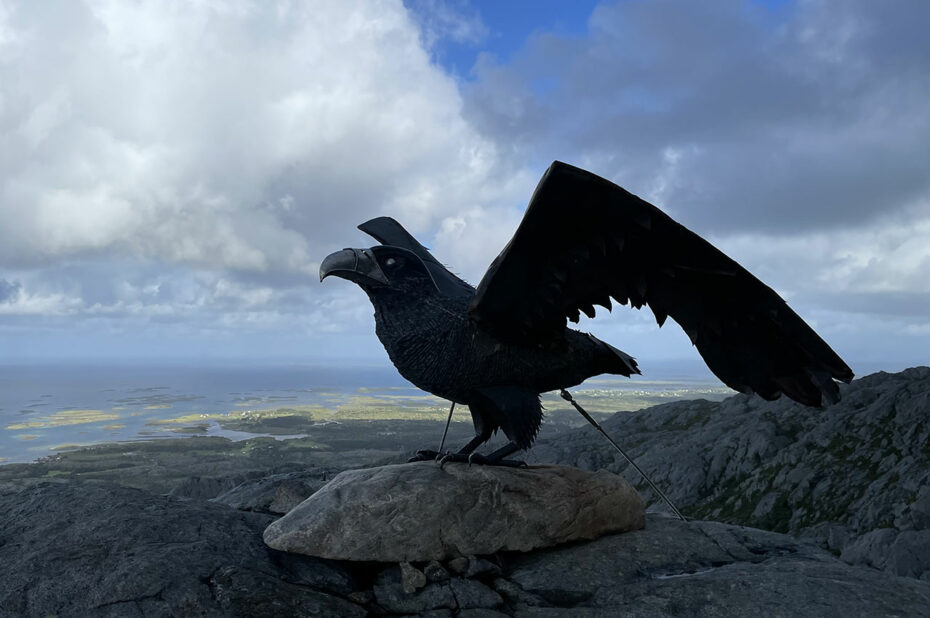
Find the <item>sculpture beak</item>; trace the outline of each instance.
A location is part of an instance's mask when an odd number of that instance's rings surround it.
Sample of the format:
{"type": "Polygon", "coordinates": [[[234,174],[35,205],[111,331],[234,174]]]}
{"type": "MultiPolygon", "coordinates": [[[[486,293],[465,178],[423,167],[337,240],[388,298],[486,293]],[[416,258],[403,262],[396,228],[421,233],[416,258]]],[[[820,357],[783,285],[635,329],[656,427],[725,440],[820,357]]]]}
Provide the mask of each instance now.
{"type": "Polygon", "coordinates": [[[344,249],[327,256],[320,265],[320,281],[331,275],[353,281],[360,284],[365,280],[387,285],[391,283],[385,276],[372,252],[366,249],[344,249]]]}

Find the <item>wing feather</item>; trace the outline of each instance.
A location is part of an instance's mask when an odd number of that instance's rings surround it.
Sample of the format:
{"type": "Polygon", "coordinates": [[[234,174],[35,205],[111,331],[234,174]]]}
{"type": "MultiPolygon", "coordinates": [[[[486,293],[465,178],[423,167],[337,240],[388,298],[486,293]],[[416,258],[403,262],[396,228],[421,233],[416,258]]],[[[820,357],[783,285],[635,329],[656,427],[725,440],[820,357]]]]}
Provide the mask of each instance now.
{"type": "Polygon", "coordinates": [[[660,326],[670,317],[683,328],[710,368],[727,385],[741,392],[755,392],[769,400],[783,394],[811,406],[838,399],[836,380],[849,382],[854,374],[839,356],[772,290],[730,258],[654,206],[601,177],[556,161],[541,179],[518,230],[481,280],[469,310],[471,317],[502,340],[533,346],[562,339],[567,319],[578,321],[580,311],[593,318],[595,304],[610,308],[610,299],[639,308],[648,304],[660,326]]]}

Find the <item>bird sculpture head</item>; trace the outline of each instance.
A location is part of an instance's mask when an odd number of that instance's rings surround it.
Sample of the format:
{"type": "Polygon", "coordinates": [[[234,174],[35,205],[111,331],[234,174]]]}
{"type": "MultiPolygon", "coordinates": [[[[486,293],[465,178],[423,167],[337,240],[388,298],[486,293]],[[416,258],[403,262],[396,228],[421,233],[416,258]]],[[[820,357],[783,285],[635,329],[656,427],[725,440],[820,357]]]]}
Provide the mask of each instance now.
{"type": "Polygon", "coordinates": [[[375,295],[389,290],[397,292],[416,291],[422,294],[437,289],[429,270],[418,255],[407,249],[388,245],[382,245],[364,249],[348,248],[332,253],[323,260],[320,266],[320,281],[331,275],[354,282],[370,295],[375,295]]]}

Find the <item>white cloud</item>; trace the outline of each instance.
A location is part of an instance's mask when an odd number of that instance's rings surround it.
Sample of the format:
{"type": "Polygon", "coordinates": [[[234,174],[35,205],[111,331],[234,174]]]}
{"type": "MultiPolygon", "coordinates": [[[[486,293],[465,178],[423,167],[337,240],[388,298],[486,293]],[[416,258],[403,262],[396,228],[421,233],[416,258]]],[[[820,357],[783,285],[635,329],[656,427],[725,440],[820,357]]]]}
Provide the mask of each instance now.
{"type": "Polygon", "coordinates": [[[0,303],[0,315],[5,316],[62,316],[73,315],[80,309],[82,304],[81,299],[59,293],[47,294],[32,294],[21,291],[17,296],[5,302],[0,303]]]}
{"type": "MultiPolygon", "coordinates": [[[[354,225],[380,213],[396,217],[446,264],[475,284],[515,229],[539,176],[554,158],[583,166],[641,194],[724,249],[858,354],[900,349],[925,337],[930,259],[927,252],[930,143],[927,5],[918,1],[894,12],[866,0],[838,3],[806,0],[768,17],[743,3],[605,2],[592,13],[587,35],[560,36],[537,31],[505,64],[482,55],[470,83],[443,72],[432,46],[439,36],[475,47],[489,35],[480,15],[465,3],[420,2],[412,18],[400,0],[377,2],[141,1],[0,2],[0,285],[0,333],[52,327],[91,333],[98,327],[127,339],[143,330],[160,351],[174,341],[273,339],[296,353],[341,354],[372,348],[371,309],[361,291],[346,282],[315,283],[318,262],[331,250],[370,242],[354,225]]],[[[622,312],[591,325],[641,359],[678,353],[691,345],[672,326],[656,336],[650,315],[622,312]]]]}
{"type": "Polygon", "coordinates": [[[431,64],[415,26],[400,2],[277,3],[247,2],[175,3],[154,2],[21,3],[4,13],[4,40],[16,40],[22,49],[14,61],[0,63],[5,101],[0,110],[0,170],[0,258],[4,263],[37,266],[102,252],[221,269],[310,273],[336,240],[333,232],[346,232],[366,217],[388,211],[421,232],[468,200],[475,186],[484,185],[497,157],[492,143],[476,135],[459,116],[461,102],[454,81],[431,64]]]}
{"type": "Polygon", "coordinates": [[[473,286],[477,286],[481,278],[493,259],[499,254],[510,239],[521,219],[523,213],[518,209],[505,210],[499,209],[494,210],[479,208],[472,208],[462,213],[444,218],[440,224],[439,230],[435,238],[436,246],[435,255],[454,272],[460,275],[473,286]]]}
{"type": "Polygon", "coordinates": [[[563,158],[581,163],[642,195],[662,187],[663,205],[690,223],[700,222],[722,232],[743,232],[764,227],[780,234],[867,224],[887,213],[902,211],[916,197],[930,194],[930,122],[925,112],[930,86],[926,65],[930,60],[930,41],[915,24],[929,22],[930,4],[909,2],[895,11],[880,11],[874,2],[799,2],[778,23],[741,3],[699,3],[669,0],[655,3],[604,2],[591,15],[587,37],[538,34],[506,65],[486,58],[476,66],[477,79],[466,89],[466,115],[479,129],[513,148],[512,156],[521,160],[563,158]],[[668,152],[684,154],[671,167],[668,152]],[[674,167],[674,183],[668,184],[669,168],[674,167]]]}
{"type": "Polygon", "coordinates": [[[780,285],[791,295],[800,293],[815,294],[828,290],[835,294],[884,294],[901,293],[930,295],[930,245],[925,240],[930,237],[930,215],[907,221],[896,218],[867,227],[783,236],[741,234],[718,239],[717,245],[764,279],[784,282],[780,285]]]}
{"type": "MultiPolygon", "coordinates": [[[[372,349],[353,333],[371,335],[371,311],[363,294],[346,284],[316,285],[318,262],[334,248],[369,242],[354,227],[374,215],[391,214],[428,243],[439,222],[457,212],[514,199],[512,165],[501,166],[494,142],[477,134],[461,116],[462,99],[455,81],[432,62],[422,29],[399,2],[185,2],[88,0],[83,2],[0,2],[0,275],[6,283],[0,331],[46,336],[49,332],[75,332],[94,342],[105,333],[122,333],[127,342],[142,334],[183,348],[211,336],[233,342],[263,333],[306,337],[311,347],[326,333],[339,333],[351,346],[372,349]]],[[[465,40],[480,36],[480,22],[435,5],[433,32],[465,40]]]]}

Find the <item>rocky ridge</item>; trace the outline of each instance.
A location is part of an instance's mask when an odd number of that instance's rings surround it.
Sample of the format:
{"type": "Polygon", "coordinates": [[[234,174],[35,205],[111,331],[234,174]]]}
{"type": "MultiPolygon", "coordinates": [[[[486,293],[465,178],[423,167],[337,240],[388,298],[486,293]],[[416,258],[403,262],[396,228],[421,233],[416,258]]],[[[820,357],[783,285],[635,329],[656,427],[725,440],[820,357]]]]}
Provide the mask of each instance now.
{"type": "Polygon", "coordinates": [[[0,489],[0,579],[0,617],[33,616],[129,617],[138,616],[318,616],[411,615],[427,617],[510,616],[653,616],[734,617],[754,614],[804,616],[920,616],[930,605],[930,584],[844,563],[823,550],[786,535],[710,522],[684,522],[655,515],[649,516],[644,529],[531,552],[503,552],[490,556],[398,564],[322,560],[273,550],[261,543],[261,530],[274,518],[196,499],[178,499],[100,482],[48,481],[16,490],[0,489]]]}
{"type": "MultiPolygon", "coordinates": [[[[399,564],[321,560],[272,550],[261,542],[262,531],[279,515],[315,491],[335,472],[338,459],[256,441],[249,452],[228,459],[220,441],[192,440],[199,447],[164,478],[156,476],[164,459],[124,468],[139,457],[115,453],[116,446],[96,449],[121,467],[103,469],[86,455],[90,481],[51,475],[51,463],[4,467],[0,488],[0,616],[146,616],[409,615],[432,616],[741,616],[749,614],[815,616],[922,616],[930,606],[926,538],[930,515],[928,427],[930,368],[917,368],[896,374],[877,374],[852,382],[839,405],[817,412],[782,401],[768,403],[738,395],[721,403],[680,402],[615,416],[604,425],[689,516],[731,522],[679,521],[647,514],[646,529],[542,550],[399,564]],[[741,527],[736,522],[788,532],[794,536],[741,527]],[[148,491],[119,486],[125,477],[148,491]],[[299,471],[301,457],[314,461],[309,470],[299,471]]],[[[599,435],[581,431],[536,446],[534,459],[624,472],[626,467],[599,435]]],[[[165,444],[130,447],[151,454],[165,444]]]]}
{"type": "MultiPolygon", "coordinates": [[[[612,417],[602,424],[686,515],[786,533],[812,540],[849,563],[869,565],[896,574],[930,580],[930,367],[916,367],[896,374],[878,373],[858,379],[843,389],[840,403],[817,411],[784,399],[770,402],[741,394],[716,403],[702,400],[674,402],[612,417]]],[[[626,476],[656,508],[664,508],[634,470],[594,430],[577,430],[554,441],[541,441],[534,449],[536,458],[587,469],[607,469],[626,476]]]]}
{"type": "Polygon", "coordinates": [[[183,500],[107,483],[52,481],[29,485],[23,489],[0,491],[0,617],[53,616],[180,616],[365,615],[365,610],[344,598],[357,587],[351,574],[339,564],[269,550],[261,541],[262,530],[274,519],[270,516],[240,511],[200,500],[183,500]]]}

